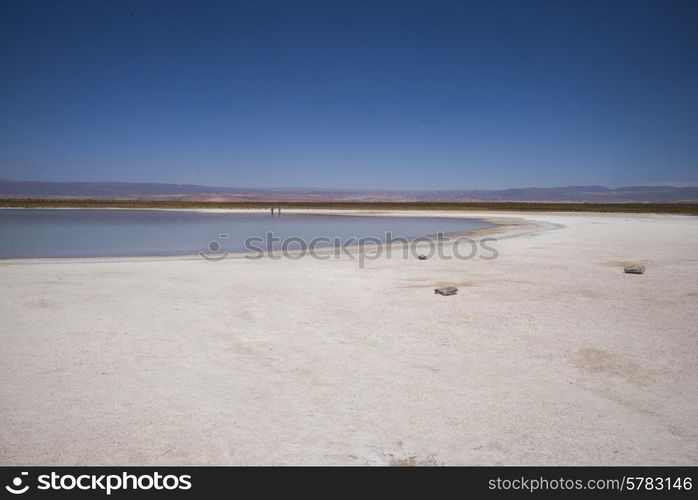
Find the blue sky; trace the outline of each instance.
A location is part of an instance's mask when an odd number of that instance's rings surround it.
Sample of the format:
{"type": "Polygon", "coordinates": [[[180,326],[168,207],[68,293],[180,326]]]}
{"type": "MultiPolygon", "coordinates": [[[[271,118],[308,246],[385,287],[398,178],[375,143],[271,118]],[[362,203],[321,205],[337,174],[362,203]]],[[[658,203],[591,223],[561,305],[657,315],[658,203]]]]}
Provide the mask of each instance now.
{"type": "Polygon", "coordinates": [[[335,2],[29,1],[1,0],[0,11],[0,177],[18,180],[169,182],[235,186],[394,189],[454,189],[595,184],[610,186],[657,184],[698,185],[698,1],[644,1],[335,2]]]}

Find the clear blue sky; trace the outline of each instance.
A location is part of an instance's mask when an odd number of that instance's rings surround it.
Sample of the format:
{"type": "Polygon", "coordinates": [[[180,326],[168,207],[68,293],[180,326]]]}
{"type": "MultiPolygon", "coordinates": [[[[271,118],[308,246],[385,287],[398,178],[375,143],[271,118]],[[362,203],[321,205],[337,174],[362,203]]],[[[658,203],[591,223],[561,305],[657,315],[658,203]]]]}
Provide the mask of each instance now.
{"type": "Polygon", "coordinates": [[[18,180],[167,182],[233,186],[428,189],[452,189],[599,184],[607,186],[698,183],[698,1],[608,1],[366,2],[68,1],[0,1],[0,177],[18,180]]]}

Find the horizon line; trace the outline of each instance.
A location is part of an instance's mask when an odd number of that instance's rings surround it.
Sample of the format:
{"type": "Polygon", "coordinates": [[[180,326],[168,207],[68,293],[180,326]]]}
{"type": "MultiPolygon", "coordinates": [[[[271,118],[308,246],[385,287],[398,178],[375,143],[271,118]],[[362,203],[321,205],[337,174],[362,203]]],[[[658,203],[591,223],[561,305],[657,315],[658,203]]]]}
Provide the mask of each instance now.
{"type": "Polygon", "coordinates": [[[448,192],[471,191],[501,191],[535,189],[560,189],[583,188],[599,188],[616,191],[633,188],[671,188],[675,189],[698,188],[698,184],[667,183],[626,185],[611,187],[600,184],[577,184],[546,186],[532,186],[497,188],[451,188],[445,189],[433,188],[429,189],[387,188],[353,188],[306,186],[286,186],[282,187],[198,184],[189,182],[128,181],[91,181],[87,180],[75,181],[27,180],[20,180],[5,178],[0,178],[0,182],[25,183],[72,184],[117,184],[140,185],[159,185],[188,186],[201,188],[224,189],[269,190],[304,190],[333,191],[386,192],[448,192]]]}

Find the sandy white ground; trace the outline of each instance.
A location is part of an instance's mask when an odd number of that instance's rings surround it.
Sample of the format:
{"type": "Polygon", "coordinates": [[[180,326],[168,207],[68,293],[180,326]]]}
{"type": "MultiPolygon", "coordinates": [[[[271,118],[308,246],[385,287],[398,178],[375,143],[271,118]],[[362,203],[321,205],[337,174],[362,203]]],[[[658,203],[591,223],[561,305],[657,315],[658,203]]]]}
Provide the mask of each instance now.
{"type": "Polygon", "coordinates": [[[383,259],[366,263],[365,270],[350,258],[252,261],[233,257],[216,263],[193,258],[0,261],[0,464],[541,464],[698,464],[698,218],[676,216],[520,214],[488,214],[546,222],[550,225],[512,234],[496,243],[497,260],[383,259]],[[623,274],[624,263],[640,261],[649,267],[643,276],[623,274]],[[458,285],[457,296],[441,297],[432,293],[436,285],[458,285]]]}

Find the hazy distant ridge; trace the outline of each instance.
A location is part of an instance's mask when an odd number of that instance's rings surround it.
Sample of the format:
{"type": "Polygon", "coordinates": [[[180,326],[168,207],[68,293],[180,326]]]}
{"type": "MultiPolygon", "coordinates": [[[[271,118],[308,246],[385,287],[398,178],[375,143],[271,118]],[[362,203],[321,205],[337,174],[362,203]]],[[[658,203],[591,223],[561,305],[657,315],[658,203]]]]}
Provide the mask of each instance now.
{"type": "Polygon", "coordinates": [[[215,200],[255,200],[259,201],[286,200],[328,200],[332,199],[366,201],[467,201],[471,200],[494,201],[549,201],[572,202],[669,202],[698,201],[698,187],[640,186],[623,187],[612,189],[601,186],[576,186],[549,188],[523,188],[499,190],[450,190],[428,191],[384,190],[354,190],[307,188],[258,188],[216,187],[186,184],[107,182],[44,182],[0,180],[0,197],[21,197],[136,198],[215,200]]]}

